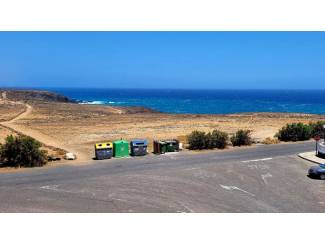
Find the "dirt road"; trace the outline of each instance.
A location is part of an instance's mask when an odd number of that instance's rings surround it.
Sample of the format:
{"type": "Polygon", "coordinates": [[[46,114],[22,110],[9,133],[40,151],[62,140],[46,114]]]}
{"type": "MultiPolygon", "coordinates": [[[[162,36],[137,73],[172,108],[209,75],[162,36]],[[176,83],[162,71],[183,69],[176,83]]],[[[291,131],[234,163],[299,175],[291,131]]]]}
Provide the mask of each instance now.
{"type": "Polygon", "coordinates": [[[76,148],[70,147],[72,146],[67,147],[67,145],[62,141],[57,140],[54,138],[44,134],[41,132],[26,126],[16,123],[20,120],[27,118],[33,111],[33,107],[29,104],[22,102],[15,101],[11,101],[7,100],[6,92],[1,93],[1,100],[4,102],[8,102],[14,104],[19,104],[25,106],[25,111],[19,114],[15,117],[7,121],[0,122],[0,125],[6,128],[11,130],[16,133],[20,133],[31,137],[39,141],[43,144],[50,147],[62,149],[66,151],[71,152],[77,155],[78,161],[87,160],[90,158],[85,153],[81,152],[76,148]]]}

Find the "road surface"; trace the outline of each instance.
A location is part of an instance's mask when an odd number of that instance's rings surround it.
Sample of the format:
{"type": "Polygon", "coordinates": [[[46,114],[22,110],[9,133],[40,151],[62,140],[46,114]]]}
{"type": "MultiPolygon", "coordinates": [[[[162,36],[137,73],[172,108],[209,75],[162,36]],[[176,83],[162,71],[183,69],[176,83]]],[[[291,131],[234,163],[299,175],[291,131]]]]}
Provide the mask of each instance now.
{"type": "Polygon", "coordinates": [[[52,167],[39,168],[0,174],[0,212],[7,212],[325,212],[325,181],[311,179],[306,176],[306,172],[312,164],[297,157],[298,152],[313,150],[314,142],[305,142],[292,144],[262,145],[253,147],[203,153],[196,153],[186,152],[161,155],[149,155],[145,157],[96,161],[81,165],[75,164],[69,164],[52,167]]]}

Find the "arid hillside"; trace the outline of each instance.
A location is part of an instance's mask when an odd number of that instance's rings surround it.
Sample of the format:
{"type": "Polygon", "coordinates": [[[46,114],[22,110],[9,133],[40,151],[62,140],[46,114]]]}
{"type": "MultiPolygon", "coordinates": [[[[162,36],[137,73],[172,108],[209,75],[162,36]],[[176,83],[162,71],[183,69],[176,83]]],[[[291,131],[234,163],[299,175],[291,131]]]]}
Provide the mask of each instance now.
{"type": "Polygon", "coordinates": [[[72,103],[73,101],[69,99],[69,98],[59,94],[47,91],[37,90],[27,90],[7,89],[0,89],[0,93],[4,94],[5,91],[6,100],[15,101],[35,102],[39,101],[48,102],[57,102],[72,103]]]}

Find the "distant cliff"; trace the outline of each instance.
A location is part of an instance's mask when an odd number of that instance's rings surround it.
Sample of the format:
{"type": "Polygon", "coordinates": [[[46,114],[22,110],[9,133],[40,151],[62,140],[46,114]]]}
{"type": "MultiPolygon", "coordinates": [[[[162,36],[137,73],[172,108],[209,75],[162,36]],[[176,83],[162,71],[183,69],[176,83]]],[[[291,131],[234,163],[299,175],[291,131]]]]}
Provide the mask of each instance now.
{"type": "Polygon", "coordinates": [[[6,96],[8,100],[17,101],[34,101],[53,102],[74,103],[74,101],[65,96],[53,92],[38,90],[29,90],[9,89],[1,89],[0,87],[0,93],[5,92],[6,92],[6,96]]]}
{"type": "MultiPolygon", "coordinates": [[[[13,101],[21,101],[33,104],[37,103],[38,105],[46,103],[67,103],[72,104],[73,108],[77,109],[86,110],[90,108],[93,110],[103,107],[111,108],[114,113],[128,114],[145,113],[159,113],[161,112],[146,107],[138,106],[118,106],[96,105],[92,105],[78,104],[78,101],[69,98],[63,95],[56,93],[43,90],[32,90],[14,89],[10,89],[0,88],[0,100],[5,98],[5,99],[13,101]]],[[[68,107],[64,106],[64,109],[67,109],[68,107]]],[[[71,105],[69,107],[71,110],[71,105]]]]}

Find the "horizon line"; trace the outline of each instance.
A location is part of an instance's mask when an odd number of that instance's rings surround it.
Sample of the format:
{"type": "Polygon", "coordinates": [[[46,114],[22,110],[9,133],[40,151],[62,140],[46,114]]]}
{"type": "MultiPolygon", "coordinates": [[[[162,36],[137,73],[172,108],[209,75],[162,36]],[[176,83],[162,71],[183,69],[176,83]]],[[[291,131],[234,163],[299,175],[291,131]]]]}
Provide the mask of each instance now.
{"type": "Polygon", "coordinates": [[[20,89],[24,90],[31,89],[39,90],[54,89],[102,89],[123,90],[203,90],[201,91],[214,90],[245,91],[253,90],[268,91],[325,91],[325,89],[324,88],[320,89],[311,88],[178,88],[172,87],[168,88],[164,87],[161,88],[157,87],[150,88],[128,87],[129,88],[121,87],[76,87],[44,86],[0,86],[0,89],[20,89]]]}

